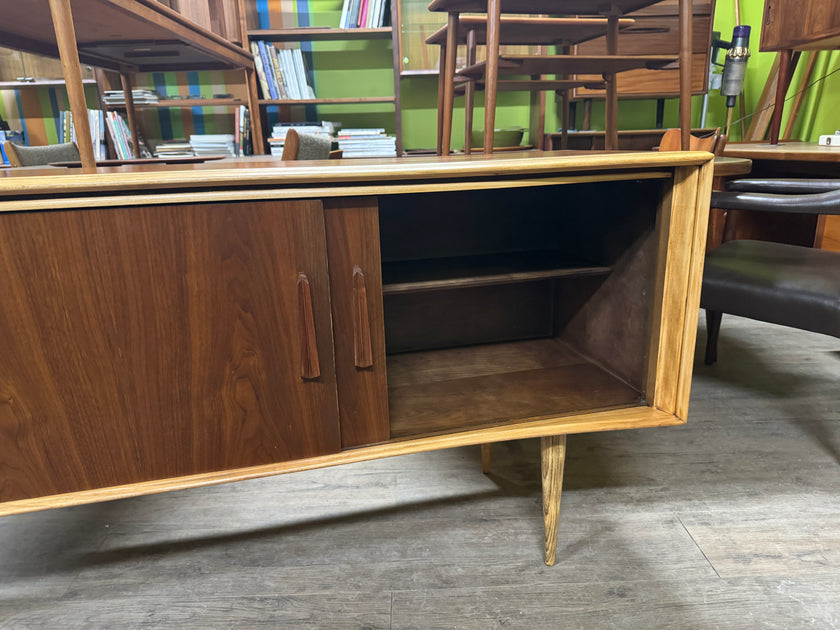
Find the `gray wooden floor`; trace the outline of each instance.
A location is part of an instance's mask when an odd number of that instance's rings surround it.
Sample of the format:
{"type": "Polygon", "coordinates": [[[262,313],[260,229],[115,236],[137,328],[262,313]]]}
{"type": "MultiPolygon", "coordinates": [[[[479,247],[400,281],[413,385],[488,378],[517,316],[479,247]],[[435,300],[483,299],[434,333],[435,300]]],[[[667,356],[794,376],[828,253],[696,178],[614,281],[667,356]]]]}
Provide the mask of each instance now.
{"type": "Polygon", "coordinates": [[[492,475],[481,475],[477,448],[452,450],[221,486],[0,519],[0,628],[631,628],[840,628],[840,340],[732,318],[723,319],[720,365],[696,367],[689,423],[682,427],[571,436],[556,567],[543,566],[537,441],[496,446],[492,475]]]}

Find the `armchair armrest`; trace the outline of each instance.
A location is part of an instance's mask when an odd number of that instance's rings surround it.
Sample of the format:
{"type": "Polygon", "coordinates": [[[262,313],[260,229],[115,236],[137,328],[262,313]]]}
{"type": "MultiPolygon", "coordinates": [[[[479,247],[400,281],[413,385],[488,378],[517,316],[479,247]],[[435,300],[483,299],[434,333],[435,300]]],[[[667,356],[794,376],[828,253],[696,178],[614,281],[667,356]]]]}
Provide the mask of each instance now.
{"type": "Polygon", "coordinates": [[[749,192],[712,192],[711,207],[724,209],[763,211],[767,212],[809,214],[840,215],[840,189],[822,193],[789,195],[749,192]]]}
{"type": "Polygon", "coordinates": [[[750,178],[735,180],[727,183],[726,190],[731,191],[765,193],[804,194],[821,193],[840,189],[840,179],[788,178],[750,178]]]}

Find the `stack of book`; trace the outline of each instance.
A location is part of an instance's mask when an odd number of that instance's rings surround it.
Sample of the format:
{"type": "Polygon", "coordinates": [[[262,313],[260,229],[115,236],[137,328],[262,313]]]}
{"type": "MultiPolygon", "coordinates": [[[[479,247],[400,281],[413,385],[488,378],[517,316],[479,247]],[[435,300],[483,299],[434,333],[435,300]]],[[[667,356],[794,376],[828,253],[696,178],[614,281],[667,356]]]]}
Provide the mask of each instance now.
{"type": "MultiPolygon", "coordinates": [[[[105,116],[103,110],[88,110],[88,119],[93,146],[95,159],[107,159],[107,151],[105,139],[105,116]]],[[[77,142],[76,132],[72,117],[71,111],[61,111],[59,115],[60,137],[60,142],[77,142]]]]}
{"type": "Polygon", "coordinates": [[[386,26],[389,20],[390,15],[389,6],[389,0],[344,0],[339,27],[344,29],[353,28],[377,28],[386,26]]]}
{"type": "Polygon", "coordinates": [[[193,151],[196,156],[216,156],[220,155],[236,157],[235,144],[235,139],[233,134],[194,134],[190,136],[189,142],[193,151]]]}
{"type": "Polygon", "coordinates": [[[177,157],[190,157],[195,155],[192,149],[192,145],[184,140],[171,140],[163,141],[156,145],[154,151],[154,156],[158,158],[177,157]]]}
{"type": "Polygon", "coordinates": [[[385,134],[385,129],[344,129],[339,132],[338,139],[339,148],[343,153],[342,158],[369,157],[396,157],[396,138],[385,134]]]}
{"type": "MultiPolygon", "coordinates": [[[[160,98],[159,94],[154,91],[146,89],[132,89],[132,97],[135,105],[150,104],[155,104],[159,102],[160,98]]],[[[125,106],[125,95],[123,90],[109,90],[104,92],[103,99],[104,103],[110,107],[114,107],[125,106]]]]}
{"type": "Polygon", "coordinates": [[[332,139],[335,127],[334,123],[326,121],[321,122],[293,123],[290,122],[278,123],[273,126],[271,136],[268,140],[271,155],[277,157],[281,157],[285,142],[286,134],[290,128],[294,127],[297,132],[306,134],[319,135],[332,139]]]}
{"type": "Polygon", "coordinates": [[[255,67],[261,90],[264,99],[277,100],[292,100],[315,99],[315,93],[309,82],[307,71],[302,53],[299,48],[291,49],[278,49],[269,42],[261,41],[252,41],[250,45],[255,62],[255,67]]]}

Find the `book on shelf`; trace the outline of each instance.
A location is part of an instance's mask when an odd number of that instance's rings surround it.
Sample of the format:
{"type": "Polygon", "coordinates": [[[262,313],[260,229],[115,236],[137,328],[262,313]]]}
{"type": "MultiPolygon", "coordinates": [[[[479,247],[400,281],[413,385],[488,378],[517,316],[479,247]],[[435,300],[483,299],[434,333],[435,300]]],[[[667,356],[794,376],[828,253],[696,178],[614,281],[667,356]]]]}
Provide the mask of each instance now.
{"type": "Polygon", "coordinates": [[[389,13],[387,10],[390,0],[344,0],[339,23],[339,28],[345,29],[360,28],[380,28],[388,25],[389,17],[389,13]]]}
{"type": "Polygon", "coordinates": [[[189,137],[189,142],[195,155],[198,156],[213,156],[222,155],[231,157],[235,157],[236,153],[234,139],[234,134],[194,134],[189,137]]]}
{"type": "Polygon", "coordinates": [[[288,49],[289,48],[278,49],[271,42],[261,41],[251,41],[251,47],[262,98],[268,100],[291,100],[316,99],[315,93],[310,83],[305,60],[300,48],[288,49]]]}
{"type": "MultiPolygon", "coordinates": [[[[105,116],[103,110],[88,110],[88,121],[95,159],[107,159],[107,149],[105,139],[105,116]]],[[[60,142],[77,142],[77,138],[75,128],[71,111],[60,111],[59,116],[60,142]]]]}

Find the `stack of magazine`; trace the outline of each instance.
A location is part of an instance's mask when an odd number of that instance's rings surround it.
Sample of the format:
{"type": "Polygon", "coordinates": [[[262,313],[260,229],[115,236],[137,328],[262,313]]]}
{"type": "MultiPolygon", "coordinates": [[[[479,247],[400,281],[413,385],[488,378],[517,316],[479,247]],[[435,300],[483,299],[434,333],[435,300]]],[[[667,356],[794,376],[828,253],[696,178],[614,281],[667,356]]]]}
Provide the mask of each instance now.
{"type": "MultiPolygon", "coordinates": [[[[159,102],[160,98],[158,93],[154,91],[146,89],[132,89],[132,98],[135,105],[148,104],[155,104],[159,102]]],[[[103,99],[104,103],[109,107],[120,106],[125,106],[125,94],[123,90],[108,90],[104,92],[103,99]]]]}
{"type": "Polygon", "coordinates": [[[339,27],[344,29],[355,28],[378,28],[386,26],[389,20],[390,15],[389,8],[389,0],[344,0],[339,27]]]}
{"type": "Polygon", "coordinates": [[[343,153],[342,158],[367,157],[396,157],[396,138],[385,134],[385,129],[342,129],[338,135],[338,142],[339,148],[343,153]]]}
{"type": "Polygon", "coordinates": [[[261,41],[251,41],[251,51],[254,57],[257,75],[262,93],[264,99],[277,100],[292,100],[315,99],[315,93],[309,82],[307,70],[302,53],[299,48],[291,49],[278,49],[269,42],[261,41]]]}
{"type": "Polygon", "coordinates": [[[226,156],[235,157],[236,155],[234,134],[194,134],[189,137],[189,142],[193,151],[196,156],[217,156],[221,155],[226,156]]]}

